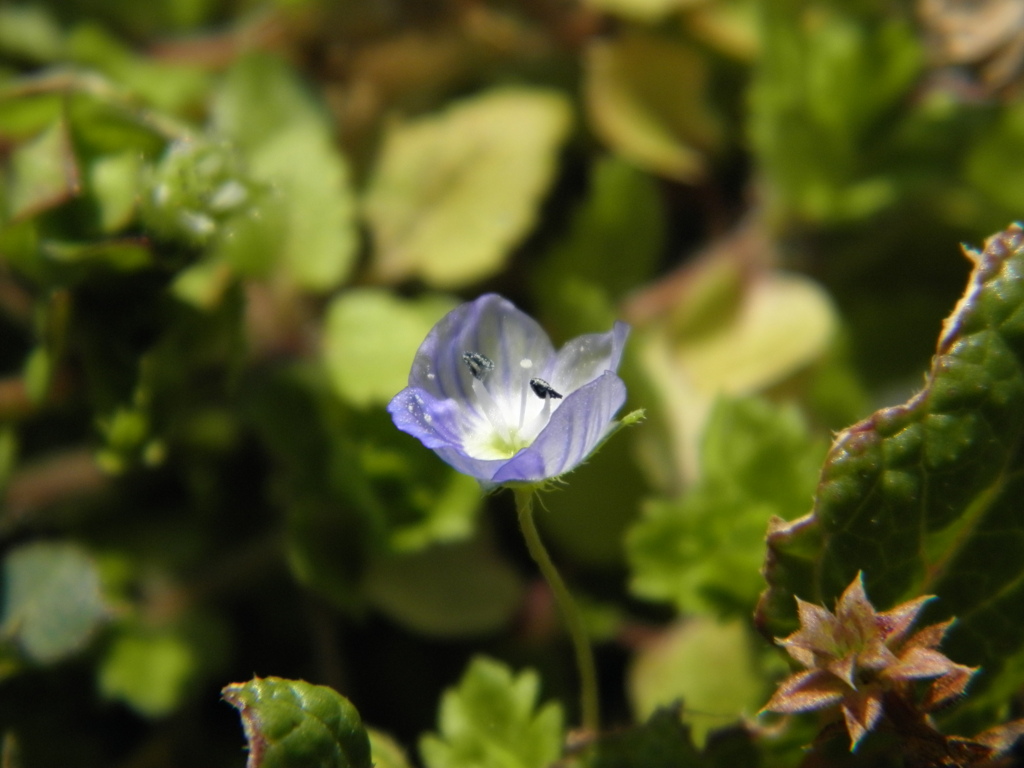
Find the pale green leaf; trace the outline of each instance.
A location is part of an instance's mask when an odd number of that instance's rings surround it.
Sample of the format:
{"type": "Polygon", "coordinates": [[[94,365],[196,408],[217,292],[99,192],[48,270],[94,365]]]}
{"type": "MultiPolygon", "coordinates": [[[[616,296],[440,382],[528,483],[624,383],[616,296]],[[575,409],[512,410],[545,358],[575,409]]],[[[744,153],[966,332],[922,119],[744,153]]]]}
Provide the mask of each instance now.
{"type": "Polygon", "coordinates": [[[84,647],[108,613],[100,589],[100,582],[96,565],[87,552],[75,544],[56,542],[40,542],[19,546],[8,553],[3,563],[4,585],[4,599],[0,630],[16,642],[21,651],[32,661],[45,664],[54,662],[84,647]]]}
{"type": "Polygon", "coordinates": [[[355,222],[355,205],[350,186],[348,166],[322,126],[295,123],[269,137],[250,153],[250,170],[255,178],[271,185],[276,201],[282,205],[284,237],[279,257],[281,269],[300,287],[318,291],[329,291],[345,279],[353,266],[358,244],[355,222]]]}
{"type": "Polygon", "coordinates": [[[420,750],[427,768],[545,768],[558,759],[562,751],[563,717],[561,708],[553,702],[538,708],[540,681],[535,671],[526,670],[516,676],[502,663],[478,656],[473,661],[457,687],[447,690],[442,697],[438,723],[440,733],[425,735],[420,742],[420,750]]]}
{"type": "Polygon", "coordinates": [[[610,146],[628,160],[653,173],[691,183],[703,175],[706,163],[704,155],[717,144],[719,131],[717,122],[705,100],[707,74],[705,60],[696,49],[649,33],[631,32],[615,39],[594,41],[587,52],[585,92],[587,109],[595,132],[610,146]]]}
{"type": "Polygon", "coordinates": [[[670,13],[686,6],[695,4],[695,0],[585,0],[586,4],[600,10],[640,21],[651,22],[659,20],[670,13]]]}
{"type": "Polygon", "coordinates": [[[432,327],[458,303],[453,299],[440,296],[428,296],[415,300],[401,299],[383,289],[356,289],[343,294],[330,305],[327,314],[324,336],[324,356],[334,389],[343,399],[358,407],[385,404],[400,390],[406,386],[414,355],[432,327]]]}
{"type": "Polygon", "coordinates": [[[370,742],[372,759],[374,768],[412,768],[405,751],[399,743],[388,734],[373,728],[367,729],[370,742]]]}
{"type": "Polygon", "coordinates": [[[173,633],[155,633],[132,632],[119,635],[107,652],[99,668],[99,689],[106,698],[122,701],[146,717],[159,717],[172,712],[178,705],[192,679],[197,665],[196,650],[183,638],[173,633]]]}
{"type": "Polygon", "coordinates": [[[767,686],[755,653],[754,639],[746,619],[719,620],[709,617],[695,617],[672,626],[642,648],[634,660],[628,674],[628,691],[638,719],[646,719],[659,709],[679,700],[683,702],[683,720],[690,725],[693,739],[699,748],[703,746],[709,731],[726,726],[756,713],[764,702],[767,686]]]}
{"type": "Polygon", "coordinates": [[[66,123],[59,119],[31,140],[18,146],[10,158],[10,185],[7,191],[8,214],[11,218],[28,217],[58,205],[78,194],[80,187],[78,163],[71,146],[66,123]]]}
{"type": "Polygon", "coordinates": [[[364,210],[374,238],[374,269],[379,278],[393,282],[418,276],[434,286],[457,287],[478,281],[501,270],[515,245],[534,227],[540,203],[555,173],[557,154],[570,128],[571,110],[565,98],[556,92],[524,88],[498,88],[456,103],[443,112],[398,124],[387,134],[364,201],[364,210]]]}
{"type": "Polygon", "coordinates": [[[114,232],[126,226],[133,217],[140,192],[140,181],[141,159],[137,152],[130,151],[116,154],[102,156],[93,161],[89,168],[89,186],[99,209],[99,221],[101,229],[107,233],[114,232]]]}
{"type": "Polygon", "coordinates": [[[22,57],[37,62],[51,62],[59,57],[63,48],[63,42],[60,30],[49,10],[42,4],[34,5],[18,3],[0,5],[0,50],[7,56],[22,57]]]}
{"type": "MultiPolygon", "coordinates": [[[[238,60],[228,73],[214,104],[214,126],[234,140],[246,152],[253,177],[271,187],[265,210],[257,218],[270,217],[272,221],[234,222],[239,232],[227,234],[228,261],[245,264],[250,273],[277,266],[294,285],[314,291],[328,291],[343,281],[352,269],[358,248],[354,201],[347,163],[334,143],[331,124],[326,111],[292,69],[280,59],[266,54],[250,54],[238,60]],[[232,238],[258,246],[258,239],[272,243],[272,251],[247,260],[244,247],[233,247],[232,238]]],[[[268,251],[266,244],[257,250],[268,251]]]]}

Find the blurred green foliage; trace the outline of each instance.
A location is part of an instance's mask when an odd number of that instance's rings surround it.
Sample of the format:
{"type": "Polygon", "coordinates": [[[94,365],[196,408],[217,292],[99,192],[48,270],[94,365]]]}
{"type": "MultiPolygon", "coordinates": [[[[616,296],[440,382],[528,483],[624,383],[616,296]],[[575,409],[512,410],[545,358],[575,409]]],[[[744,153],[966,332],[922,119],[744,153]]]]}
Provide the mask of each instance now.
{"type": "Polygon", "coordinates": [[[757,615],[772,634],[790,631],[796,595],[826,605],[859,569],[880,610],[927,590],[941,595],[930,610],[962,619],[946,650],[955,661],[986,666],[956,725],[980,728],[1009,718],[1024,677],[1016,512],[1021,358],[1016,333],[1019,255],[974,299],[978,318],[935,363],[924,399],[872,422],[894,432],[855,458],[825,451],[834,431],[913,395],[970,270],[956,243],[978,244],[1024,214],[1023,18],[1013,0],[571,0],[159,0],[27,0],[0,6],[0,729],[27,765],[242,765],[239,725],[217,696],[224,683],[277,674],[228,688],[247,728],[251,765],[358,765],[427,766],[797,765],[814,729],[798,721],[781,737],[750,725],[785,665],[749,619],[764,588],[765,536],[771,524],[770,587],[757,615]],[[537,522],[584,607],[597,649],[609,734],[585,734],[565,750],[576,680],[554,607],[518,537],[508,497],[482,491],[392,425],[384,410],[429,328],[452,307],[485,291],[500,291],[539,319],[557,342],[625,320],[633,326],[622,371],[634,407],[649,413],[543,498],[537,522]],[[779,533],[813,508],[818,529],[779,533]]]}

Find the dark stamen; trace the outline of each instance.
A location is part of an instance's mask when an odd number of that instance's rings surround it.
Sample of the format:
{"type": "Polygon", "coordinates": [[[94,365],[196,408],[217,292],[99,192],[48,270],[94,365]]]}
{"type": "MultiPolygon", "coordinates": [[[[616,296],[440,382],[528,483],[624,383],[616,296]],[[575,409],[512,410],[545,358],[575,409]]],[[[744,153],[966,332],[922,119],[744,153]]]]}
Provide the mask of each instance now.
{"type": "Polygon", "coordinates": [[[471,351],[465,351],[462,358],[475,379],[482,380],[494,369],[494,363],[487,357],[477,352],[471,351]]]}
{"type": "Polygon", "coordinates": [[[563,396],[552,388],[547,382],[539,378],[532,378],[529,383],[534,393],[541,399],[562,399],[563,396]]]}

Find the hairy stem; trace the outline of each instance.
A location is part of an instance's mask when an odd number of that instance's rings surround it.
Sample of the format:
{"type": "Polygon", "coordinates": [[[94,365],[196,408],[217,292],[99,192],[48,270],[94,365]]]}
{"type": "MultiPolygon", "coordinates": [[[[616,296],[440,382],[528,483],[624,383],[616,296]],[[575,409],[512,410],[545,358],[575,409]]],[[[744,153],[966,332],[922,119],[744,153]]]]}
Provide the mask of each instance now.
{"type": "Polygon", "coordinates": [[[589,732],[597,734],[600,726],[599,705],[596,670],[592,649],[587,637],[582,616],[565,583],[558,572],[540,538],[533,516],[533,505],[534,489],[530,488],[514,488],[519,521],[529,552],[539,567],[554,595],[574,647],[581,687],[580,700],[583,727],[589,732]]]}

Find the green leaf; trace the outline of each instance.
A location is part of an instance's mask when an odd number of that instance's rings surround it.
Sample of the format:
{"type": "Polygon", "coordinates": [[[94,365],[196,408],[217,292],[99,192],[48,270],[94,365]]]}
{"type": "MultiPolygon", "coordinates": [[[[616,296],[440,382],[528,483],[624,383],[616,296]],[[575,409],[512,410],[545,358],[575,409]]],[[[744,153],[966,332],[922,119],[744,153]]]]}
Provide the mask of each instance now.
{"type": "Polygon", "coordinates": [[[213,104],[213,123],[218,132],[229,137],[245,151],[254,151],[274,136],[297,126],[318,127],[329,135],[328,119],[324,110],[308,87],[299,79],[294,71],[280,58],[265,53],[248,53],[238,59],[228,71],[213,104]]]}
{"type": "Polygon", "coordinates": [[[438,723],[440,733],[422,736],[420,748],[426,768],[545,768],[558,759],[562,752],[563,716],[560,706],[552,701],[538,709],[539,679],[535,672],[528,670],[516,675],[505,665],[485,657],[477,657],[472,661],[457,688],[447,690],[442,697],[438,723]]]}
{"type": "Polygon", "coordinates": [[[697,318],[693,307],[684,308],[675,318],[677,338],[676,353],[695,389],[706,395],[725,393],[731,395],[749,394],[778,383],[818,358],[825,352],[836,329],[836,310],[829,295],[818,283],[802,275],[777,271],[766,271],[755,275],[746,274],[735,304],[714,289],[705,297],[704,314],[697,318]],[[721,311],[723,305],[728,307],[724,317],[721,311]]]}
{"type": "Polygon", "coordinates": [[[1019,203],[1024,192],[1024,105],[1011,103],[991,130],[987,131],[974,146],[967,160],[966,170],[971,183],[1004,209],[1009,216],[1019,212],[1019,203]]]}
{"type": "Polygon", "coordinates": [[[318,291],[330,290],[347,278],[354,261],[358,244],[354,219],[355,205],[346,162],[321,126],[297,125],[275,135],[252,153],[250,160],[253,176],[272,185],[285,210],[285,237],[280,258],[287,273],[298,286],[318,291]]]}
{"type": "Polygon", "coordinates": [[[374,768],[412,768],[404,749],[399,745],[395,739],[388,734],[373,728],[367,728],[371,747],[372,760],[374,768]]]}
{"type": "Polygon", "coordinates": [[[181,112],[190,106],[200,104],[208,85],[208,79],[204,70],[198,67],[161,62],[153,58],[135,55],[130,49],[100,26],[86,22],[74,29],[67,39],[67,55],[75,63],[104,73],[117,83],[120,89],[126,88],[157,108],[171,112],[181,112]]]}
{"type": "Polygon", "coordinates": [[[330,688],[301,681],[270,677],[227,685],[222,691],[223,698],[240,712],[249,746],[248,768],[372,768],[369,739],[356,708],[345,698],[330,688]]]}
{"type": "Polygon", "coordinates": [[[456,301],[447,297],[429,295],[416,300],[401,299],[383,289],[355,289],[342,295],[328,307],[324,333],[324,358],[335,389],[343,399],[358,407],[386,404],[397,392],[406,386],[413,358],[416,351],[436,322],[457,305],[456,301]]]}
{"type": "Polygon", "coordinates": [[[0,51],[7,57],[17,57],[40,63],[49,63],[59,57],[63,48],[62,34],[48,9],[40,5],[6,5],[0,6],[0,51]]]}
{"type": "Polygon", "coordinates": [[[586,4],[602,11],[616,14],[627,18],[645,22],[653,22],[684,6],[694,4],[694,0],[585,0],[586,4]]]}
{"type": "Polygon", "coordinates": [[[131,221],[138,203],[140,180],[141,163],[138,153],[130,151],[100,157],[93,161],[89,168],[88,174],[90,190],[98,205],[100,226],[104,232],[111,233],[123,228],[131,221]]]}
{"type": "Polygon", "coordinates": [[[683,766],[696,768],[703,765],[698,750],[692,740],[689,726],[682,723],[678,707],[666,707],[655,712],[646,723],[621,732],[605,736],[593,747],[584,762],[585,768],[617,768],[628,765],[644,766],[644,768],[679,768],[683,766]]]}
{"type": "Polygon", "coordinates": [[[534,284],[547,308],[546,314],[558,314],[574,284],[583,283],[600,287],[613,300],[617,300],[649,279],[662,249],[665,229],[659,192],[653,179],[617,158],[606,157],[599,160],[593,168],[590,193],[585,203],[575,214],[565,239],[556,245],[537,272],[534,284]]]}
{"type": "Polygon", "coordinates": [[[524,592],[522,581],[516,571],[489,546],[479,539],[430,547],[413,552],[381,558],[371,564],[364,582],[364,591],[371,604],[397,622],[420,634],[438,637],[457,637],[493,632],[508,624],[521,604],[524,592]]]}
{"type": "Polygon", "coordinates": [[[56,542],[40,542],[19,546],[8,553],[3,562],[4,585],[4,601],[0,629],[5,636],[14,640],[27,658],[41,664],[53,663],[83,648],[108,614],[100,589],[100,580],[96,565],[87,552],[76,544],[56,542]]]}
{"type": "Polygon", "coordinates": [[[858,571],[863,571],[866,589],[880,610],[923,594],[936,594],[924,622],[955,615],[958,619],[943,644],[943,651],[956,662],[983,667],[970,700],[981,706],[997,705],[1024,682],[1024,564],[1014,543],[1021,537],[1020,499],[1024,490],[1021,436],[1024,432],[1024,287],[1024,231],[1016,225],[988,240],[983,253],[967,251],[975,266],[966,294],[946,321],[924,389],[904,404],[883,409],[839,434],[825,461],[812,513],[791,523],[774,522],[769,531],[766,571],[769,587],[758,608],[757,621],[766,632],[781,637],[797,626],[794,596],[829,607],[858,571]],[[996,683],[988,700],[978,694],[996,683]]]}
{"type": "MultiPolygon", "coordinates": [[[[273,56],[254,54],[242,58],[232,67],[215,102],[215,124],[246,151],[252,176],[273,189],[265,205],[273,210],[261,215],[273,218],[270,225],[257,226],[256,238],[279,237],[271,264],[278,266],[295,286],[322,292],[338,286],[350,273],[358,248],[354,201],[347,164],[334,143],[330,121],[320,105],[288,66],[273,56]]],[[[234,247],[235,260],[245,259],[245,250],[234,247]]],[[[259,274],[263,259],[256,259],[256,266],[245,271],[259,274]]]]}
{"type": "Polygon", "coordinates": [[[893,177],[893,158],[884,160],[894,141],[912,89],[916,87],[924,60],[918,35],[911,21],[876,3],[853,4],[814,0],[782,0],[759,4],[762,53],[750,99],[750,133],[762,171],[775,196],[771,200],[774,215],[800,220],[837,221],[863,218],[892,203],[897,192],[893,177]]]}
{"type": "Polygon", "coordinates": [[[764,529],[773,516],[791,519],[805,512],[812,497],[826,445],[812,436],[795,406],[779,406],[760,399],[722,400],[714,406],[702,441],[700,481],[676,501],[654,501],[645,505],[643,519],[634,525],[627,538],[627,551],[633,574],[631,590],[648,599],[673,601],[682,612],[735,611],[748,616],[764,584],[759,573],[764,554],[764,529]]]}
{"type": "Polygon", "coordinates": [[[633,31],[615,38],[592,43],[586,57],[586,104],[595,132],[610,146],[630,161],[653,173],[686,182],[694,182],[703,175],[705,168],[704,153],[714,147],[720,134],[718,123],[705,101],[706,62],[696,49],[653,34],[633,31]]]}
{"type": "Polygon", "coordinates": [[[176,709],[193,677],[197,663],[195,656],[197,650],[184,639],[174,633],[134,632],[119,635],[108,651],[99,669],[99,689],[105,698],[123,701],[140,713],[148,717],[158,717],[168,714],[176,709]]]}
{"type": "Polygon", "coordinates": [[[66,123],[59,119],[30,141],[17,146],[10,160],[11,184],[7,192],[8,214],[13,219],[32,216],[61,204],[78,194],[80,187],[78,163],[72,151],[66,123]]]}
{"type": "Polygon", "coordinates": [[[400,123],[387,134],[364,201],[364,210],[375,241],[374,269],[379,278],[393,282],[419,276],[432,285],[451,288],[476,282],[500,271],[515,245],[534,227],[539,206],[556,170],[557,154],[569,130],[572,115],[565,97],[553,91],[511,87],[494,89],[455,104],[442,113],[400,123]]]}
{"type": "Polygon", "coordinates": [[[232,216],[245,211],[252,203],[255,190],[243,168],[242,160],[236,151],[225,142],[191,140],[171,142],[158,161],[147,168],[142,180],[141,199],[141,216],[144,225],[161,237],[198,245],[206,244],[216,237],[220,226],[232,216]]]}
{"type": "Polygon", "coordinates": [[[694,617],[667,629],[651,642],[644,645],[633,661],[628,678],[628,691],[638,719],[647,719],[659,709],[679,700],[683,702],[682,720],[691,727],[694,744],[703,748],[710,731],[735,723],[756,713],[766,699],[767,685],[758,660],[748,618],[721,621],[708,617],[694,617]]]}
{"type": "Polygon", "coordinates": [[[604,735],[585,753],[581,764],[586,768],[620,768],[624,766],[642,766],[648,768],[755,768],[760,764],[759,756],[749,733],[739,728],[723,730],[711,734],[703,751],[697,750],[690,733],[690,727],[683,722],[680,711],[681,705],[659,708],[645,723],[604,735]]]}

